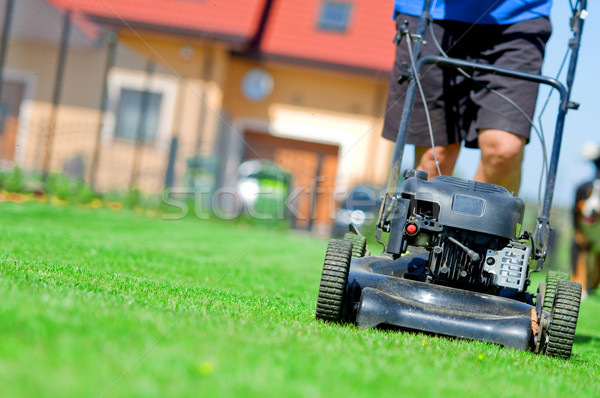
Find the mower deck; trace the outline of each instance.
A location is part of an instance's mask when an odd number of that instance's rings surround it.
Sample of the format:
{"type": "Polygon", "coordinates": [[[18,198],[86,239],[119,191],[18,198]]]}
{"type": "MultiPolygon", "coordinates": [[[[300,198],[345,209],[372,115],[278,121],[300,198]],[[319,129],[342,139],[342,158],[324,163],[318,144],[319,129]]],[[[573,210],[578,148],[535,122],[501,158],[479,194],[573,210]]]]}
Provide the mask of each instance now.
{"type": "Polygon", "coordinates": [[[384,254],[359,258],[351,261],[345,295],[347,320],[356,322],[359,327],[367,328],[382,327],[395,327],[475,340],[485,341],[522,350],[532,350],[534,346],[532,326],[532,312],[535,313],[535,307],[517,300],[406,279],[404,275],[418,269],[427,262],[427,252],[410,253],[395,260],[390,255],[384,254]]]}

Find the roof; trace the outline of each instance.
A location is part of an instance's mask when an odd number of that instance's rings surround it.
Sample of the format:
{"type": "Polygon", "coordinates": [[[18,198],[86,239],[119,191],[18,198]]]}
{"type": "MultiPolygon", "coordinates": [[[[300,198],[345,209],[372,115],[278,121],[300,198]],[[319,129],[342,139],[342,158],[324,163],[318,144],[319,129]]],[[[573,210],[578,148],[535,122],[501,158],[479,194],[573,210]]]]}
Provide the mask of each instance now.
{"type": "Polygon", "coordinates": [[[261,51],[269,55],[290,58],[345,65],[350,67],[380,71],[389,71],[392,67],[396,48],[392,42],[395,33],[395,24],[393,20],[393,0],[351,0],[352,8],[347,32],[340,32],[319,30],[317,26],[323,0],[276,0],[271,11],[261,44],[261,51]]]}
{"type": "Polygon", "coordinates": [[[262,15],[267,0],[114,0],[46,0],[61,9],[69,9],[87,14],[97,20],[119,24],[124,24],[132,28],[141,28],[153,30],[168,31],[195,36],[210,36],[232,41],[248,41],[254,38],[259,28],[262,15]]]}
{"type": "MultiPolygon", "coordinates": [[[[88,15],[97,21],[127,26],[134,29],[147,29],[199,37],[209,37],[243,45],[259,42],[258,55],[266,57],[300,63],[306,63],[365,71],[389,72],[392,68],[394,56],[394,46],[392,42],[395,32],[395,26],[392,17],[394,0],[342,0],[352,7],[347,31],[326,31],[318,28],[318,20],[324,0],[101,0],[46,0],[62,9],[68,8],[88,15]]],[[[251,47],[231,46],[238,51],[251,47]]]]}

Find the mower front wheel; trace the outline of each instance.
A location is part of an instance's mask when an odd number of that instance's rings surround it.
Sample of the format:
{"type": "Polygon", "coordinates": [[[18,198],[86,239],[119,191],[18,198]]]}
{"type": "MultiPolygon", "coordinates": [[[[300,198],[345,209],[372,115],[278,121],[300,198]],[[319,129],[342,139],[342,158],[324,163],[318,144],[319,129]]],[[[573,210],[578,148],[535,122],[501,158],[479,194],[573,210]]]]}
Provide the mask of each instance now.
{"type": "Polygon", "coordinates": [[[351,242],[353,246],[352,253],[352,259],[361,258],[367,255],[367,239],[363,236],[357,234],[355,233],[349,232],[344,235],[343,240],[346,241],[351,242]]]}
{"type": "Polygon", "coordinates": [[[316,308],[316,318],[332,322],[338,322],[342,321],[344,300],[353,247],[352,242],[343,240],[331,239],[328,245],[321,278],[316,308]]]}
{"type": "Polygon", "coordinates": [[[582,290],[581,284],[572,281],[562,279],[557,281],[554,299],[551,311],[551,318],[548,330],[548,337],[546,349],[547,356],[559,357],[566,359],[570,359],[578,317],[582,290]]]}
{"type": "Polygon", "coordinates": [[[552,310],[557,284],[560,280],[570,280],[570,274],[560,271],[549,271],[546,278],[544,294],[543,295],[543,310],[551,313],[552,310]]]}

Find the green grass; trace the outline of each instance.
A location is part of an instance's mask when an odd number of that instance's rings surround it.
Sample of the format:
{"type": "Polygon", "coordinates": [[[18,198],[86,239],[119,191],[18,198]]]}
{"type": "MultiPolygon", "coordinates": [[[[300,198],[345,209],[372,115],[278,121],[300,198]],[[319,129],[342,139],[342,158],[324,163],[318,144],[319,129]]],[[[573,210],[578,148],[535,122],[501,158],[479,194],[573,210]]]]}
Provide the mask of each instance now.
{"type": "Polygon", "coordinates": [[[193,220],[167,221],[142,217],[131,213],[29,204],[0,204],[0,397],[37,396],[84,397],[246,396],[325,397],[333,396],[496,397],[600,397],[599,371],[600,351],[600,295],[594,295],[583,303],[572,361],[564,361],[485,344],[408,333],[368,330],[316,322],[313,315],[326,241],[299,235],[226,223],[193,220]]]}

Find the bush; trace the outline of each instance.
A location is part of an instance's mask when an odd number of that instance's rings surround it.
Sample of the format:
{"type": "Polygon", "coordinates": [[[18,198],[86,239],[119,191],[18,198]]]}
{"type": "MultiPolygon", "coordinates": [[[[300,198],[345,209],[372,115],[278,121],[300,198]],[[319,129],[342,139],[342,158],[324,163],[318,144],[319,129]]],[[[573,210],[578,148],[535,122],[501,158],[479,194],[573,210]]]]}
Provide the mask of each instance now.
{"type": "Polygon", "coordinates": [[[3,180],[3,189],[9,192],[16,193],[22,193],[26,192],[25,177],[21,169],[16,165],[11,172],[7,174],[3,180]]]}
{"type": "Polygon", "coordinates": [[[138,207],[142,207],[144,202],[142,192],[137,188],[132,188],[127,191],[123,200],[123,206],[129,209],[134,209],[138,207]]]}
{"type": "Polygon", "coordinates": [[[95,199],[99,199],[100,195],[95,192],[86,184],[82,184],[79,189],[76,195],[76,202],[81,204],[85,204],[86,205],[92,203],[95,199]]]}
{"type": "Polygon", "coordinates": [[[50,175],[47,179],[46,184],[46,194],[57,198],[63,201],[69,201],[72,197],[77,189],[76,183],[68,178],[62,174],[55,173],[50,175]]]}

